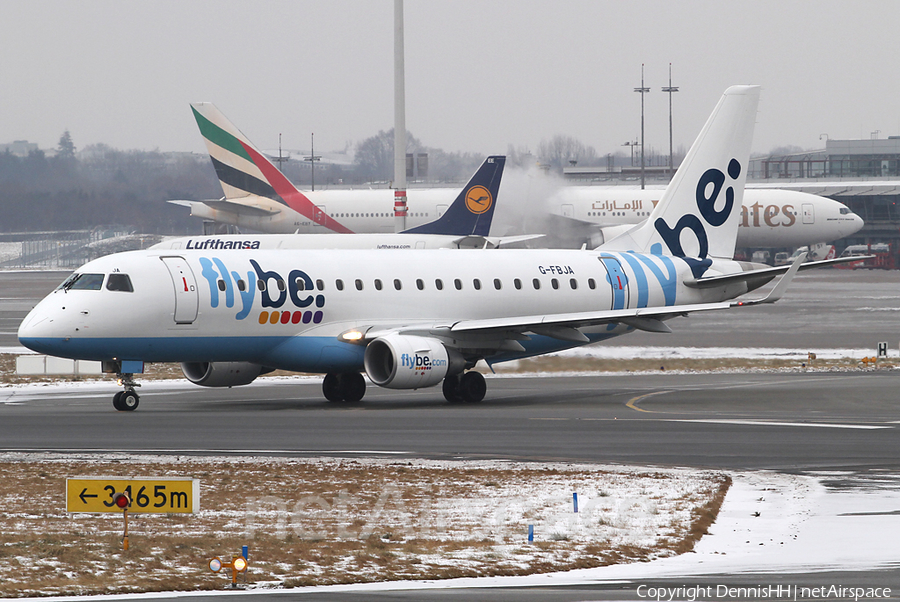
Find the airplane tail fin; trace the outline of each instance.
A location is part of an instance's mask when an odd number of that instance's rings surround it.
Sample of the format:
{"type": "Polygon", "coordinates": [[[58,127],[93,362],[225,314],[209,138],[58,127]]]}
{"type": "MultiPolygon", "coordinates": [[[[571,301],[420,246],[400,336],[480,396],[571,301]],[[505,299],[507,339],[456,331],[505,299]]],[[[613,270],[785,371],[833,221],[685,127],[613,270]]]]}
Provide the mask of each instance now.
{"type": "Polygon", "coordinates": [[[319,209],[288,180],[212,103],[191,103],[192,111],[208,150],[209,155],[221,184],[226,198],[236,198],[252,195],[265,197],[281,202],[320,225],[335,232],[348,233],[352,232],[319,209]]]}
{"type": "Polygon", "coordinates": [[[459,235],[466,236],[471,235],[488,236],[489,234],[506,156],[489,156],[472,177],[455,200],[441,217],[429,223],[405,231],[406,233],[459,235]]]}
{"type": "Polygon", "coordinates": [[[708,265],[710,257],[731,259],[734,253],[760,90],[759,86],[732,86],[725,91],[660,200],[646,221],[600,246],[601,250],[630,251],[695,258],[708,265]]]}

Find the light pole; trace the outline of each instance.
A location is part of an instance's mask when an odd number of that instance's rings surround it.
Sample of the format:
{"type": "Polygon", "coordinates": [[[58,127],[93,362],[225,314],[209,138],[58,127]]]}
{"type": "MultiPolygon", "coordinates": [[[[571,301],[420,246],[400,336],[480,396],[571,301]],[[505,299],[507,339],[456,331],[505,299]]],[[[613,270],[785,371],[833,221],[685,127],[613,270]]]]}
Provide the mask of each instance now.
{"type": "Polygon", "coordinates": [[[670,177],[674,170],[673,155],[673,126],[672,93],[679,91],[679,87],[672,87],[671,66],[671,62],[669,65],[669,85],[661,90],[669,94],[669,131],[670,137],[669,171],[670,177]]]}
{"type": "Polygon", "coordinates": [[[650,88],[644,86],[644,64],[642,64],[642,69],[641,88],[634,88],[634,91],[641,94],[641,189],[645,189],[645,169],[644,146],[644,95],[650,91],[650,88]]]}
{"type": "Polygon", "coordinates": [[[314,170],[315,162],[321,159],[321,157],[315,155],[314,150],[314,133],[311,133],[311,152],[309,157],[304,157],[304,161],[309,161],[311,165],[311,190],[314,191],[314,170]]]}

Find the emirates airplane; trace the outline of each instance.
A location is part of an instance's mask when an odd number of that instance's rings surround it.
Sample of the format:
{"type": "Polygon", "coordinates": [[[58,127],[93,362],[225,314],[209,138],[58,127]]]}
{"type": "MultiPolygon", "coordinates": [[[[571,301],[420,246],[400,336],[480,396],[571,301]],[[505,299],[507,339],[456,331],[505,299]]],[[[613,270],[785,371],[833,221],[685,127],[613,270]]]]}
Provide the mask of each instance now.
{"type": "MultiPolygon", "coordinates": [[[[189,207],[193,216],[258,232],[278,234],[335,232],[394,233],[394,191],[390,189],[336,190],[301,192],[211,103],[194,103],[192,109],[223,189],[223,199],[202,201],[178,200],[169,202],[189,207]]],[[[807,192],[751,187],[745,191],[739,228],[737,246],[741,248],[793,248],[806,245],[811,247],[852,235],[863,227],[863,220],[842,203],[807,192]]],[[[643,190],[622,186],[563,186],[545,202],[545,211],[564,220],[554,222],[555,244],[577,248],[583,244],[593,248],[647,218],[666,188],[661,187],[643,190]]],[[[445,188],[409,189],[407,222],[412,231],[421,231],[426,225],[444,214],[459,191],[445,188]]],[[[480,224],[482,235],[488,235],[494,204],[488,201],[486,207],[478,205],[478,197],[488,198],[483,194],[472,196],[467,205],[470,212],[485,211],[480,224]]],[[[444,226],[430,229],[429,234],[470,235],[471,226],[456,228],[444,226]]],[[[529,237],[508,237],[501,242],[519,242],[529,237]]],[[[478,246],[480,241],[472,239],[467,246],[478,246]]],[[[463,190],[473,190],[471,181],[463,190]]]]}
{"type": "Polygon", "coordinates": [[[442,384],[443,394],[451,402],[479,402],[486,394],[485,378],[472,368],[482,360],[489,365],[605,340],[635,331],[670,332],[667,320],[693,312],[725,309],[777,301],[796,271],[832,262],[803,263],[802,255],[789,266],[774,268],[732,260],[741,216],[740,210],[759,95],[757,86],[733,86],[724,93],[663,196],[645,221],[593,251],[535,249],[380,251],[349,249],[152,249],[114,254],[86,263],[28,313],[17,332],[21,343],[34,351],[67,358],[102,361],[106,372],[115,373],[124,387],[112,400],[117,410],[134,410],[139,402],[134,378],[147,362],[180,362],[185,376],[196,385],[226,387],[245,384],[274,369],[323,373],[323,397],[334,402],[358,402],[366,392],[365,374],[374,385],[395,389],[416,389],[442,384]],[[785,274],[767,298],[732,301],[781,274],[785,274]]]}

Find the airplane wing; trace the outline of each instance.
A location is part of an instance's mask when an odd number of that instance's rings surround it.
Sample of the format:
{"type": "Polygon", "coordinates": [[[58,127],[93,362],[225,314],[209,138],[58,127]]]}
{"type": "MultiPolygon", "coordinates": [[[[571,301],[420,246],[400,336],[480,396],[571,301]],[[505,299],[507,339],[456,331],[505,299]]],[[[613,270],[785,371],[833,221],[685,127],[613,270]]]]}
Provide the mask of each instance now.
{"type": "MultiPolygon", "coordinates": [[[[449,345],[459,348],[474,348],[497,351],[526,351],[518,341],[529,339],[528,333],[584,344],[591,341],[580,329],[614,323],[624,324],[638,330],[656,333],[672,333],[671,329],[663,322],[667,319],[701,311],[710,311],[772,303],[780,299],[805,260],[805,254],[798,257],[791,265],[780,271],[785,273],[773,290],[765,298],[739,301],[730,301],[658,307],[505,317],[471,320],[463,320],[450,324],[423,324],[394,327],[384,326],[351,329],[355,336],[347,341],[364,344],[379,337],[394,333],[426,335],[454,341],[449,345]]],[[[820,265],[826,262],[813,262],[820,265]]]]}
{"type": "Polygon", "coordinates": [[[191,208],[193,213],[193,208],[198,205],[204,205],[212,209],[223,211],[239,215],[256,216],[268,216],[280,213],[280,210],[263,208],[255,205],[237,202],[223,198],[224,199],[199,201],[179,200],[171,200],[166,202],[191,208]]]}

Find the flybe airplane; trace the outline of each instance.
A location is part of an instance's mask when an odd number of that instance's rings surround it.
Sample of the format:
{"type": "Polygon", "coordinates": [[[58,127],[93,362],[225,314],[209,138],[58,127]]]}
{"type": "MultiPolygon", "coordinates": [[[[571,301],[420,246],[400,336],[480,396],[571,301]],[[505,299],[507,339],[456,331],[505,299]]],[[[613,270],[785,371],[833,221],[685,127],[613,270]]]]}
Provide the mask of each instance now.
{"type": "Polygon", "coordinates": [[[482,359],[489,365],[605,340],[634,331],[670,332],[666,320],[698,311],[716,310],[777,300],[804,259],[802,255],[790,266],[770,268],[732,260],[759,93],[757,86],[735,86],[726,90],[661,199],[645,221],[595,250],[540,250],[536,249],[384,251],[344,249],[294,251],[236,248],[153,249],[114,254],[86,263],[36,306],[23,321],[17,333],[22,344],[35,351],[61,357],[102,361],[107,372],[116,373],[124,387],[112,400],[118,410],[134,410],[139,402],[134,377],[146,362],[180,362],[186,378],[201,386],[226,387],[246,384],[268,371],[279,369],[324,374],[323,395],[330,401],[357,402],[366,392],[365,374],[374,385],[395,389],[417,389],[441,384],[447,401],[480,402],[487,392],[484,377],[472,368],[482,359]],[[786,274],[766,298],[741,302],[732,300],[780,275],[786,274]]]}
{"type": "MultiPolygon", "coordinates": [[[[192,216],[265,233],[316,233],[331,232],[394,233],[393,190],[327,190],[301,193],[212,103],[196,103],[191,106],[225,195],[222,199],[203,201],[178,200],[169,202],[190,207],[192,216]]],[[[740,248],[792,248],[837,240],[853,234],[863,227],[863,220],[837,201],[805,192],[750,187],[745,192],[737,243],[740,248]]],[[[661,198],[664,188],[642,190],[605,186],[565,186],[547,202],[547,211],[577,222],[562,229],[579,239],[557,241],[577,248],[585,241],[592,249],[646,218],[661,198]]],[[[408,190],[408,222],[412,229],[425,227],[448,210],[448,202],[457,191],[444,188],[408,190]]],[[[497,195],[484,195],[472,179],[465,188],[466,206],[472,215],[481,216],[481,231],[485,236],[489,230],[497,195]]],[[[442,228],[434,228],[431,234],[468,235],[472,227],[444,224],[442,228]]],[[[467,246],[479,246],[477,240],[471,238],[467,246]]],[[[370,245],[357,240],[354,245],[370,245]]],[[[428,248],[436,246],[436,239],[428,248]]]]}

